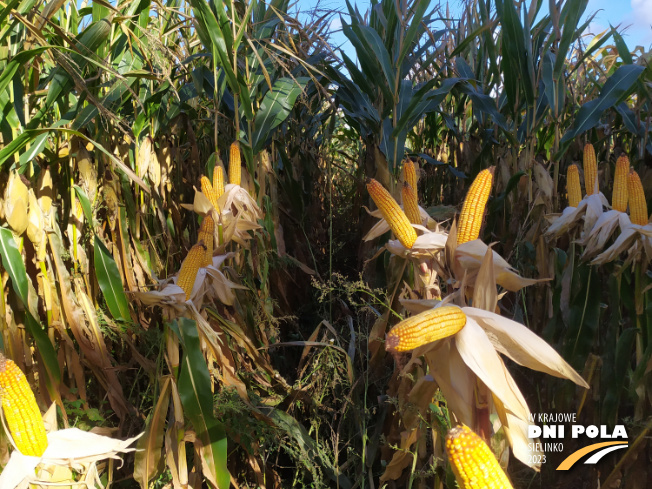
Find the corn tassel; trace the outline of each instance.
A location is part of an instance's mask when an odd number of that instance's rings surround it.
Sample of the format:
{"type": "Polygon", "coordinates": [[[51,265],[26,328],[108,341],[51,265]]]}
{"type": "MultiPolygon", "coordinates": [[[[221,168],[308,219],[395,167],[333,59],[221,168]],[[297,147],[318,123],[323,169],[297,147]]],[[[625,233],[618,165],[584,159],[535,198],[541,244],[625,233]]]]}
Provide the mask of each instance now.
{"type": "Polygon", "coordinates": [[[209,200],[214,208],[218,210],[218,203],[217,205],[218,198],[217,194],[213,186],[210,181],[206,176],[201,176],[201,188],[202,192],[209,200]]]}
{"type": "Polygon", "coordinates": [[[403,185],[402,191],[403,205],[404,211],[409,220],[413,224],[417,224],[421,225],[422,221],[418,204],[417,196],[415,190],[410,186],[406,180],[403,185]]]}
{"type": "Polygon", "coordinates": [[[400,243],[406,248],[411,249],[417,237],[415,229],[411,225],[409,219],[392,196],[379,182],[374,179],[367,180],[367,188],[371,197],[400,243]]]}
{"type": "Polygon", "coordinates": [[[630,165],[629,160],[626,155],[621,155],[618,159],[616,163],[612,197],[612,208],[620,212],[626,213],[628,201],[628,177],[630,165]]]}
{"type": "Polygon", "coordinates": [[[386,339],[386,349],[401,352],[406,352],[429,343],[454,335],[466,325],[466,316],[460,308],[455,306],[445,306],[428,310],[404,320],[395,325],[389,332],[386,339]]]}
{"type": "Polygon", "coordinates": [[[408,159],[405,162],[403,168],[403,176],[404,182],[408,183],[414,191],[416,196],[418,194],[417,179],[416,167],[412,161],[408,159]]]}
{"type": "Polygon", "coordinates": [[[495,167],[493,166],[489,168],[481,171],[474,180],[468,192],[463,205],[458,226],[457,239],[457,245],[472,241],[478,238],[480,231],[486,206],[492,187],[493,178],[495,167]]]}
{"type": "Polygon", "coordinates": [[[48,444],[43,420],[34,395],[24,374],[14,362],[0,354],[0,395],[2,402],[2,406],[6,422],[17,449],[24,455],[39,457],[43,454],[48,444]]]}
{"type": "Polygon", "coordinates": [[[577,207],[581,201],[582,195],[579,174],[579,170],[577,165],[573,164],[568,167],[567,172],[567,181],[568,205],[571,207],[577,207]]]}
{"type": "Polygon", "coordinates": [[[593,146],[591,143],[587,143],[584,148],[583,155],[583,165],[584,175],[586,194],[589,195],[597,194],[599,191],[596,154],[593,146]]]}
{"type": "Polygon", "coordinates": [[[229,172],[228,170],[230,184],[241,185],[241,159],[239,143],[237,142],[232,143],[230,147],[229,164],[229,172]]]}
{"type": "Polygon", "coordinates": [[[202,243],[206,248],[205,256],[201,266],[205,267],[212,264],[214,237],[214,220],[207,214],[202,221],[198,235],[198,243],[202,243]]]}
{"type": "Polygon", "coordinates": [[[223,169],[221,165],[216,164],[214,168],[213,175],[213,188],[218,200],[224,193],[225,188],[224,181],[224,174],[223,169]]]}
{"type": "Polygon", "coordinates": [[[207,248],[205,244],[201,243],[196,243],[191,249],[182,264],[177,281],[177,285],[183,289],[186,295],[185,300],[189,299],[193,289],[198,270],[204,261],[207,248]]]}
{"type": "Polygon", "coordinates": [[[631,170],[628,176],[627,186],[629,198],[628,196],[631,223],[643,226],[648,224],[647,204],[645,198],[644,190],[639,176],[636,171],[631,170]]]}
{"type": "Polygon", "coordinates": [[[488,445],[467,426],[458,426],[450,430],[446,437],[446,449],[450,463],[460,489],[514,489],[488,445]]]}

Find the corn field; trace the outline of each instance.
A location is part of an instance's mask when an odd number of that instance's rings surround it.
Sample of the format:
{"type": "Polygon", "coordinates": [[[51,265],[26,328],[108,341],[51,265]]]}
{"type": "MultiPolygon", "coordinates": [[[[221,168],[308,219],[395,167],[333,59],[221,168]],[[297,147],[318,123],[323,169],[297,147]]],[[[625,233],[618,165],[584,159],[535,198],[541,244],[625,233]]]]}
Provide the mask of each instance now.
{"type": "Polygon", "coordinates": [[[0,431],[0,488],[339,488],[343,489],[648,488],[652,481],[652,49],[628,45],[619,26],[592,33],[589,0],[468,0],[456,7],[428,0],[380,0],[342,4],[340,11],[281,0],[60,1],[2,0],[0,4],[0,431]],[[603,441],[611,452],[594,462],[568,456],[603,441]],[[565,425],[565,435],[544,436],[531,428],[546,425],[565,425]],[[336,20],[351,50],[343,49],[333,37],[336,20]],[[587,430],[571,437],[571,425],[587,430]]]}

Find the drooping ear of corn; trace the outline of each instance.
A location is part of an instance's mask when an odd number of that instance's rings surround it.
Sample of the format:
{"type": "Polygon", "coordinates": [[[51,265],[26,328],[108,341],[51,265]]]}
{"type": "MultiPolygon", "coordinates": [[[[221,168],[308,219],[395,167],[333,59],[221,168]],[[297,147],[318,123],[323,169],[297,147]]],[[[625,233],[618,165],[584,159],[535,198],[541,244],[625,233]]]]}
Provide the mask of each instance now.
{"type": "Polygon", "coordinates": [[[213,186],[207,176],[201,176],[201,190],[204,195],[208,198],[214,208],[218,210],[218,203],[217,205],[218,197],[213,186]]]}
{"type": "Polygon", "coordinates": [[[450,463],[460,489],[514,489],[491,450],[484,441],[467,426],[458,426],[450,430],[446,437],[446,449],[450,463]]]}
{"type": "Polygon", "coordinates": [[[460,308],[455,306],[445,306],[428,310],[404,320],[395,325],[389,332],[386,339],[386,349],[401,352],[407,352],[424,345],[453,335],[460,331],[466,324],[466,316],[460,308]]]}
{"type": "Polygon", "coordinates": [[[637,172],[631,169],[627,180],[628,198],[631,223],[643,226],[648,224],[647,204],[645,198],[644,190],[639,176],[637,172]]]}
{"type": "Polygon", "coordinates": [[[584,148],[583,155],[583,165],[584,175],[586,194],[589,195],[597,194],[599,191],[598,180],[597,163],[595,149],[591,143],[587,143],[584,148]]]}
{"type": "Polygon", "coordinates": [[[21,235],[26,230],[28,223],[27,219],[29,202],[28,189],[21,177],[16,171],[12,171],[9,176],[5,190],[4,199],[4,215],[5,219],[9,225],[17,235],[21,235]]]}
{"type": "Polygon", "coordinates": [[[416,224],[422,224],[422,222],[418,204],[417,196],[415,191],[412,186],[405,181],[403,185],[402,190],[403,205],[405,213],[411,223],[416,224]]]}
{"type": "Polygon", "coordinates": [[[408,218],[396,201],[384,187],[376,179],[369,179],[367,182],[367,188],[371,197],[400,243],[406,248],[411,249],[417,237],[416,230],[412,227],[408,218]]]}
{"type": "Polygon", "coordinates": [[[236,141],[231,144],[230,148],[229,161],[229,184],[241,185],[241,159],[239,143],[236,141]]]}
{"type": "Polygon", "coordinates": [[[213,175],[213,188],[218,200],[224,193],[225,186],[224,183],[224,174],[222,166],[217,163],[214,168],[213,175]]]}
{"type": "Polygon", "coordinates": [[[211,216],[207,215],[202,221],[198,235],[198,243],[203,243],[206,248],[204,259],[201,266],[204,267],[212,264],[214,235],[214,222],[211,216]]]}
{"type": "Polygon", "coordinates": [[[613,209],[622,212],[626,212],[628,201],[628,177],[630,165],[628,157],[625,155],[621,155],[617,160],[616,165],[612,197],[612,205],[613,209]]]}
{"type": "Polygon", "coordinates": [[[477,239],[479,235],[488,198],[491,192],[495,167],[493,166],[484,170],[477,175],[470,188],[464,201],[459,221],[457,239],[458,246],[464,243],[477,239]]]}
{"type": "Polygon", "coordinates": [[[404,162],[403,171],[404,182],[408,183],[414,191],[416,196],[418,194],[417,179],[416,167],[412,161],[408,159],[404,162]]]}
{"type": "Polygon", "coordinates": [[[579,174],[579,170],[577,165],[573,164],[568,167],[567,172],[567,181],[568,205],[571,207],[577,207],[581,201],[582,195],[579,174]]]}
{"type": "Polygon", "coordinates": [[[19,451],[25,455],[40,457],[44,452],[48,444],[43,420],[34,395],[24,374],[14,362],[0,354],[0,396],[2,403],[2,407],[6,422],[15,444],[19,451]]]}
{"type": "Polygon", "coordinates": [[[177,285],[183,289],[186,295],[185,299],[188,300],[192,292],[198,271],[204,261],[207,247],[201,242],[194,245],[190,250],[183,262],[180,269],[177,281],[177,285]]]}

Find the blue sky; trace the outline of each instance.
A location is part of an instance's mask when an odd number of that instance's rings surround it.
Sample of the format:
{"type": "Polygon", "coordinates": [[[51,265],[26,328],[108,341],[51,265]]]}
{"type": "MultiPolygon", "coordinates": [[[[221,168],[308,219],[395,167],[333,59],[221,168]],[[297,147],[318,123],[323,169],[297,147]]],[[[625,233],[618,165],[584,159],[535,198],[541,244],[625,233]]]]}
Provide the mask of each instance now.
{"type": "MultiPolygon", "coordinates": [[[[590,0],[586,12],[587,14],[597,13],[588,29],[594,34],[598,34],[609,28],[609,25],[620,26],[619,30],[623,36],[630,50],[641,44],[646,51],[652,47],[652,0],[590,0]]],[[[294,8],[304,12],[312,11],[315,7],[322,12],[327,10],[346,12],[345,2],[337,0],[297,0],[294,8]]],[[[355,53],[341,32],[341,24],[338,16],[333,16],[331,23],[331,42],[336,45],[341,44],[347,55],[355,59],[355,53]]],[[[370,2],[366,0],[350,0],[363,13],[367,10],[370,2]]],[[[450,2],[451,13],[457,11],[462,3],[460,0],[454,0],[450,2]]],[[[547,10],[548,1],[544,0],[542,9],[547,10]]],[[[442,7],[445,12],[446,2],[441,2],[442,7]]],[[[436,4],[436,0],[431,0],[432,6],[436,4]]]]}

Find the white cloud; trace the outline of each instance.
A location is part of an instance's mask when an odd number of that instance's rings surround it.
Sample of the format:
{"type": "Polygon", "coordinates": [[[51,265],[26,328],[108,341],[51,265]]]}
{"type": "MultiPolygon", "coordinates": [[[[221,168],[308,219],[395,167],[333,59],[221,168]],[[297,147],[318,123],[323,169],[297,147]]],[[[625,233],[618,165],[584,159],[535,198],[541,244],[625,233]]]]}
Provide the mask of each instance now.
{"type": "Polygon", "coordinates": [[[632,16],[635,23],[640,25],[647,26],[649,29],[652,22],[652,0],[631,0],[631,6],[633,11],[632,16]]]}

